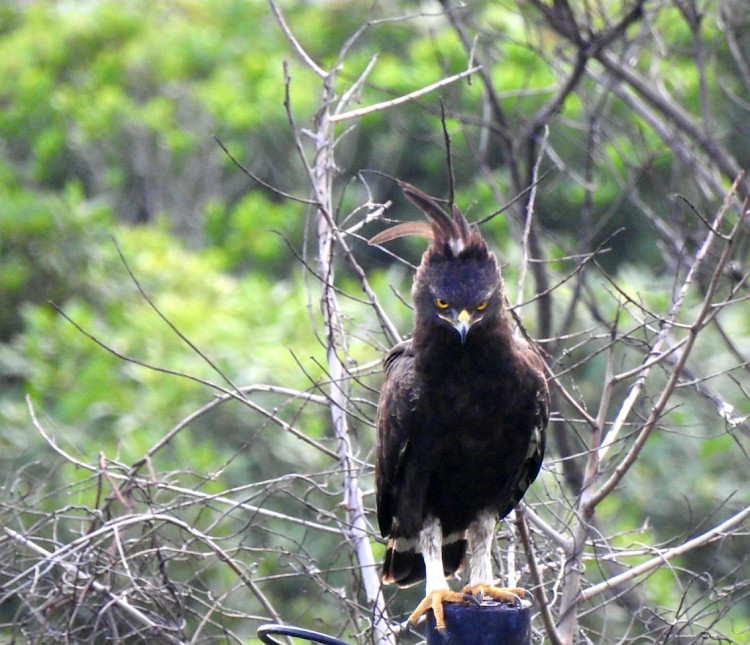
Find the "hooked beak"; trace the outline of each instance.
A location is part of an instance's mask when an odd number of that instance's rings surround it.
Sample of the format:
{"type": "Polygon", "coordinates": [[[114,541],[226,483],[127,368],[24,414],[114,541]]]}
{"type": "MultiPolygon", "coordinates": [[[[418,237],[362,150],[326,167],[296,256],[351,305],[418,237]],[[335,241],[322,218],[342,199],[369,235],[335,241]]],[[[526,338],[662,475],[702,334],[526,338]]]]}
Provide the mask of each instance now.
{"type": "Polygon", "coordinates": [[[470,314],[465,308],[457,315],[453,324],[461,339],[461,343],[464,344],[468,332],[473,322],[470,314]]]}

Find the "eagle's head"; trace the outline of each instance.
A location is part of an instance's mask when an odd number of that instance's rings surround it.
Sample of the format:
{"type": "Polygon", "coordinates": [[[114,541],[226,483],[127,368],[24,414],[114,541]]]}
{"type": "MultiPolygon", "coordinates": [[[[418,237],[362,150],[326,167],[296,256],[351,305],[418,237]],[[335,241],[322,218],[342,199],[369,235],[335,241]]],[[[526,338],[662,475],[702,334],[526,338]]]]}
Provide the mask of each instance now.
{"type": "Polygon", "coordinates": [[[407,222],[387,229],[370,240],[372,245],[405,235],[419,235],[429,238],[431,242],[423,257],[414,280],[412,295],[416,313],[416,327],[425,329],[452,328],[463,345],[472,330],[480,328],[502,315],[503,307],[502,279],[494,255],[477,229],[469,225],[460,210],[454,205],[450,215],[432,199],[406,182],[399,182],[405,196],[423,211],[429,222],[407,222]]]}
{"type": "Polygon", "coordinates": [[[423,323],[431,326],[448,326],[454,329],[463,344],[469,332],[495,320],[502,311],[503,303],[502,285],[499,272],[493,255],[487,251],[486,244],[476,247],[468,247],[456,255],[437,253],[432,245],[425,254],[414,281],[412,296],[415,307],[417,324],[423,323]]]}

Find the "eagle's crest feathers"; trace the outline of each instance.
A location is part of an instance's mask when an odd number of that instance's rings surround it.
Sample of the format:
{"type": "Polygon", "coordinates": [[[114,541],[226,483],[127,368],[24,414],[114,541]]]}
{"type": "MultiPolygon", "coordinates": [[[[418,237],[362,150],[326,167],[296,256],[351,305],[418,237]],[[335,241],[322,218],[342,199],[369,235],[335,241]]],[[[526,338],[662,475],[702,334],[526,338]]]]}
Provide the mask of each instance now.
{"type": "Polygon", "coordinates": [[[429,239],[432,243],[430,248],[436,252],[445,254],[449,257],[458,257],[472,247],[487,249],[484,241],[478,231],[471,227],[458,207],[454,203],[451,208],[452,214],[447,213],[436,201],[409,183],[397,180],[406,198],[420,208],[427,218],[429,222],[404,222],[388,228],[369,239],[369,244],[381,244],[403,236],[419,236],[429,239]]]}

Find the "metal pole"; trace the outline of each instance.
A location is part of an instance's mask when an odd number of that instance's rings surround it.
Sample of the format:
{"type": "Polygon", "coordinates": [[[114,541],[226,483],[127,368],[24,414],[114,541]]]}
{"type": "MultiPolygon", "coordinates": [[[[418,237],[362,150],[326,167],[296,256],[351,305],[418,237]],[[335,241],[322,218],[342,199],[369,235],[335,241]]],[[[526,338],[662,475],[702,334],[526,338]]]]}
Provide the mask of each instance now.
{"type": "Polygon", "coordinates": [[[450,603],[444,604],[446,629],[443,633],[436,631],[434,615],[430,610],[427,614],[427,632],[426,636],[428,645],[529,645],[531,641],[531,612],[532,606],[529,601],[522,601],[521,606],[512,606],[491,601],[485,601],[481,604],[473,603],[466,604],[450,603]]]}

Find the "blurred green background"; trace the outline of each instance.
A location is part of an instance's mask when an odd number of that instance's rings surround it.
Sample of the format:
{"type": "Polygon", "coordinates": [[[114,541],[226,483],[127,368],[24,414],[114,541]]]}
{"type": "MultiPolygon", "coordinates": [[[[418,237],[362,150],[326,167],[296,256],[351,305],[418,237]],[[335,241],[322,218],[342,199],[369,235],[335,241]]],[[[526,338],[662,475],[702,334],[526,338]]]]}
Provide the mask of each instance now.
{"type": "MultiPolygon", "coordinates": [[[[216,138],[252,173],[286,193],[308,199],[310,190],[285,111],[284,61],[288,65],[290,106],[299,127],[311,127],[321,93],[320,80],[295,58],[266,2],[239,0],[129,1],[125,2],[5,2],[0,5],[0,484],[5,502],[21,500],[41,514],[96,503],[96,487],[55,455],[31,423],[25,395],[60,448],[90,464],[103,457],[128,466],[138,459],[181,419],[212,400],[213,392],[199,383],[124,361],[86,337],[48,303],[53,302],[86,331],[123,356],[228,386],[204,360],[159,318],[129,275],[128,267],[159,310],[237,385],[264,384],[306,390],[326,375],[317,292],[296,256],[309,252],[309,208],[250,180],[219,147],[216,138]]],[[[692,206],[710,218],[724,196],[707,189],[677,145],[696,146],[668,124],[666,131],[594,76],[587,76],[549,121],[547,156],[536,208],[548,270],[560,279],[572,270],[571,255],[588,252],[617,232],[584,285],[589,310],[573,312],[573,329],[595,338],[596,315],[613,321],[619,306],[605,275],[649,309],[666,312],[682,268],[706,232],[692,206]]],[[[746,435],[722,423],[713,400],[687,388],[678,394],[664,427],[623,487],[599,511],[617,545],[685,539],[714,517],[748,502],[746,435]]],[[[749,86],[737,68],[722,18],[731,9],[741,54],[750,61],[750,10],[741,2],[702,2],[703,68],[696,58],[696,34],[679,3],[656,2],[614,53],[633,49],[632,65],[695,121],[739,167],[750,167],[749,86]]],[[[363,106],[393,98],[467,68],[466,51],[436,4],[409,2],[350,3],[333,1],[283,3],[286,19],[313,58],[325,68],[334,64],[343,45],[362,24],[371,24],[348,52],[339,75],[343,93],[377,54],[378,60],[360,93],[363,106]]],[[[200,417],[154,458],[153,469],[211,492],[299,473],[316,479],[289,494],[252,492],[266,506],[316,519],[315,505],[326,506],[331,461],[239,404],[230,402],[200,417]]],[[[368,199],[396,201],[393,218],[414,218],[389,181],[359,172],[371,168],[405,180],[436,196],[447,197],[449,184],[438,94],[358,120],[336,148],[339,219],[368,199]]],[[[492,52],[492,77],[515,136],[554,93],[568,72],[565,44],[525,3],[471,2],[465,13],[492,52]]],[[[488,110],[480,82],[454,84],[441,92],[448,109],[458,204],[475,220],[515,197],[511,172],[492,131],[476,127],[488,110]]],[[[732,307],[697,349],[691,363],[740,418],[750,415],[746,367],[734,369],[750,349],[750,307],[732,307]]],[[[246,542],[247,548],[279,546],[274,560],[258,559],[259,575],[302,575],[293,562],[297,548],[326,573],[330,590],[349,585],[350,555],[287,533],[283,523],[246,542]]],[[[410,330],[410,311],[398,299],[409,294],[410,270],[355,238],[351,242],[382,303],[404,335],[410,330]]],[[[387,344],[371,309],[359,303],[357,280],[342,263],[339,276],[351,338],[350,352],[360,366],[379,361],[387,344]]],[[[684,565],[708,576],[698,596],[721,584],[748,588],[747,540],[685,558],[684,565]]],[[[314,583],[301,595],[283,579],[268,583],[267,591],[288,618],[334,633],[344,620],[325,598],[313,609],[314,583]]],[[[552,369],[573,367],[580,400],[596,411],[605,362],[578,338],[559,345],[552,369]]],[[[522,228],[517,218],[501,215],[483,228],[500,255],[513,301],[522,228]]],[[[358,456],[371,462],[373,409],[380,377],[375,369],[365,372],[360,417],[353,420],[358,456]]],[[[639,631],[620,610],[586,619],[603,644],[639,631]]],[[[750,615],[746,590],[734,598],[734,610],[709,628],[742,642],[750,615]]],[[[657,605],[675,612],[685,591],[669,575],[651,577],[648,590],[657,605]]],[[[307,406],[302,417],[304,434],[336,450],[325,408],[307,406]]],[[[299,417],[299,403],[266,391],[257,400],[292,423],[299,417]]],[[[558,332],[574,287],[572,281],[555,292],[553,331],[558,332]]],[[[10,634],[19,605],[9,598],[0,609],[1,637],[10,634]]],[[[409,240],[393,247],[416,264],[422,246],[409,240]]],[[[748,270],[746,241],[732,259],[738,276],[748,270]]],[[[725,191],[732,181],[706,163],[707,174],[725,191]]],[[[619,14],[622,2],[603,5],[600,19],[619,14]]],[[[571,431],[574,454],[583,451],[588,439],[571,431]]],[[[532,335],[541,326],[528,309],[522,314],[532,335]]],[[[227,571],[204,585],[232,586],[227,571]]],[[[239,519],[216,530],[242,533],[239,519]]],[[[371,470],[363,466],[364,488],[372,487],[371,470]]],[[[252,622],[234,629],[250,638],[252,622]]],[[[623,354],[619,368],[639,362],[623,354]]],[[[358,232],[366,237],[379,229],[371,225],[358,232]]]]}

